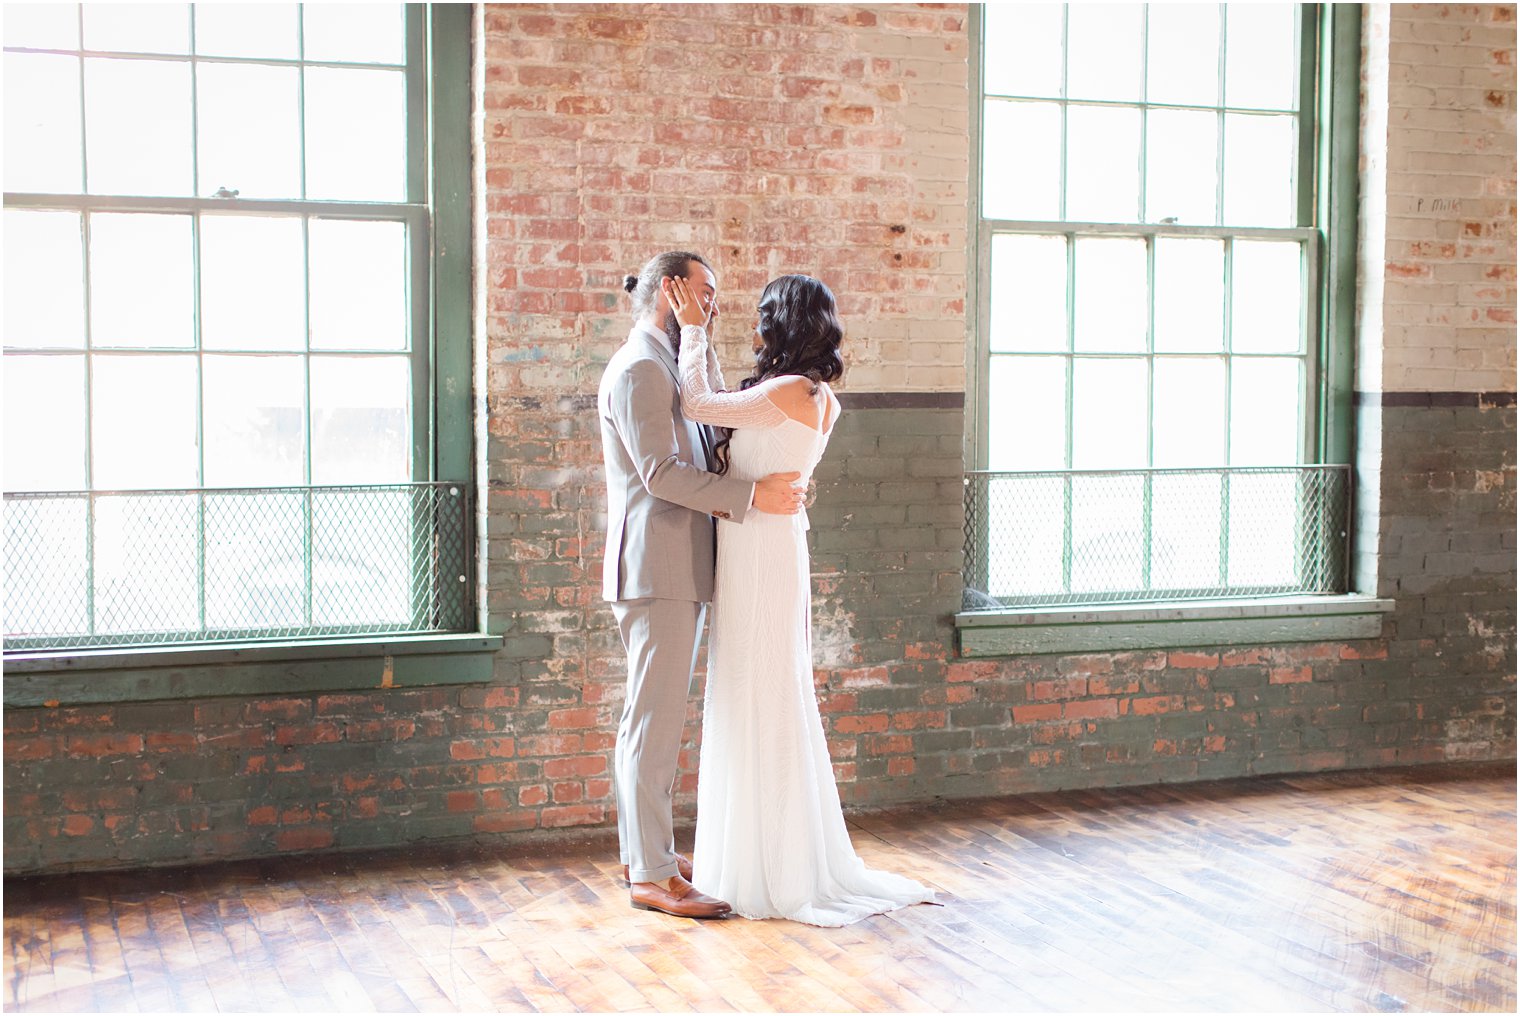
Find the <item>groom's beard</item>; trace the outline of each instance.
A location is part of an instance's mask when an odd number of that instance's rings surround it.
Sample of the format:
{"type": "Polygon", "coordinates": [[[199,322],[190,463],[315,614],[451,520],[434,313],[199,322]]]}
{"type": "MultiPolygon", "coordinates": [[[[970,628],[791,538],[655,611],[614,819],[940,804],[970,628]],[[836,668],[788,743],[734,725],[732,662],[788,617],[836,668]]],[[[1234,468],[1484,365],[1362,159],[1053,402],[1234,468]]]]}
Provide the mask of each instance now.
{"type": "Polygon", "coordinates": [[[667,315],[664,324],[664,330],[673,349],[678,355],[681,343],[681,327],[673,311],[667,315]]]}

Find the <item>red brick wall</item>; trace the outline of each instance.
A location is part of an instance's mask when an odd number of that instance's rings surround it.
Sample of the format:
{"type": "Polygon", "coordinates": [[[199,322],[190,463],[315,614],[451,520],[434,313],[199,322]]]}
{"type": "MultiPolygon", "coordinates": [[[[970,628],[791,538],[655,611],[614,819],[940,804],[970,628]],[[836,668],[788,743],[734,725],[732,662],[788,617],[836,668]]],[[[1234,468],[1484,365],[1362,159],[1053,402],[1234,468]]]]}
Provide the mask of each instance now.
{"type": "MultiPolygon", "coordinates": [[[[728,321],[718,332],[730,364],[742,364],[759,291],[770,278],[790,271],[818,275],[835,290],[848,323],[846,388],[859,391],[961,391],[963,387],[968,117],[966,12],[963,5],[513,5],[484,8],[483,177],[487,232],[483,297],[493,426],[509,427],[508,400],[594,392],[605,358],[627,333],[627,305],[619,280],[661,249],[692,248],[707,254],[717,269],[728,321]]],[[[594,458],[594,448],[577,447],[574,464],[594,458]]]]}

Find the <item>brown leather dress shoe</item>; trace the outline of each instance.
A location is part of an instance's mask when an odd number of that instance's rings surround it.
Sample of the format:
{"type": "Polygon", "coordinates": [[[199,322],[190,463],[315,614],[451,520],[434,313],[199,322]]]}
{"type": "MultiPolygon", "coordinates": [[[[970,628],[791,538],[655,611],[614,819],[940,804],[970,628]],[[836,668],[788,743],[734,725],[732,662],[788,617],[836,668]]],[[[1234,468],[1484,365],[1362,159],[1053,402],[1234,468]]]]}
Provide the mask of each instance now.
{"type": "Polygon", "coordinates": [[[678,875],[671,879],[669,889],[659,883],[636,883],[631,886],[630,895],[631,906],[636,909],[655,911],[674,916],[701,919],[726,918],[732,910],[729,904],[701,893],[684,878],[678,875]]]}
{"type": "MultiPolygon", "coordinates": [[[[679,876],[689,882],[693,876],[692,861],[687,857],[678,853],[676,857],[679,876]]],[[[629,866],[623,864],[622,871],[623,881],[627,884],[631,884],[629,866]]]]}

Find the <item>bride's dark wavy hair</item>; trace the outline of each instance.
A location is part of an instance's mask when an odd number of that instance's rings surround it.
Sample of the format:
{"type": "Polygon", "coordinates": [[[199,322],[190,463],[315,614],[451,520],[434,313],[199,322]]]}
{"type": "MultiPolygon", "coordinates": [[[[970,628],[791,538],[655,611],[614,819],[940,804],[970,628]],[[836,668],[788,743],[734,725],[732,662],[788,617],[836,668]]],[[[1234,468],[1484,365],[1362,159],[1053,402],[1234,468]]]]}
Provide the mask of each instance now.
{"type": "MultiPolygon", "coordinates": [[[[756,354],[754,372],[739,383],[742,391],[777,376],[798,375],[811,379],[815,394],[820,383],[833,381],[843,375],[844,365],[840,350],[843,332],[834,295],[826,284],[810,276],[794,274],[778,277],[767,284],[760,297],[758,330],[763,346],[756,354]]],[[[714,450],[718,473],[726,473],[729,465],[728,448],[733,430],[720,427],[722,435],[714,450]]]]}
{"type": "Polygon", "coordinates": [[[803,375],[817,384],[834,380],[843,375],[844,364],[839,351],[843,335],[834,296],[825,283],[808,276],[795,274],[779,277],[768,284],[760,295],[758,331],[764,344],[757,354],[754,372],[740,383],[743,390],[774,377],[785,375],[803,375]]]}

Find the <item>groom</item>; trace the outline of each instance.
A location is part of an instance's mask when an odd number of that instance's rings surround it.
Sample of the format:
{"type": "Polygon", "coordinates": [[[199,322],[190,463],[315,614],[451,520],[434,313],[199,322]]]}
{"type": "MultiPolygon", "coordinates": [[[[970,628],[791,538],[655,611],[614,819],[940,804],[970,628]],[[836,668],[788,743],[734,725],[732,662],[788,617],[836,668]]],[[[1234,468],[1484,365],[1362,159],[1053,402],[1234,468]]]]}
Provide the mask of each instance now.
{"type": "MultiPolygon", "coordinates": [[[[686,419],[681,413],[677,362],[681,330],[659,284],[664,277],[684,277],[711,319],[716,313],[716,277],[706,260],[696,253],[676,251],[659,254],[623,284],[633,299],[634,327],[603,373],[598,399],[608,496],[608,520],[602,596],[610,601],[628,658],[627,692],[614,755],[620,848],[633,907],[686,917],[715,918],[729,914],[730,905],[694,890],[690,860],[675,853],[671,800],[697,645],[714,584],[715,517],[742,522],[749,507],[772,514],[796,514],[803,495],[790,484],[799,474],[776,474],[755,482],[709,472],[715,440],[710,428],[686,419]]],[[[709,369],[716,371],[716,361],[710,352],[709,369]]]]}

